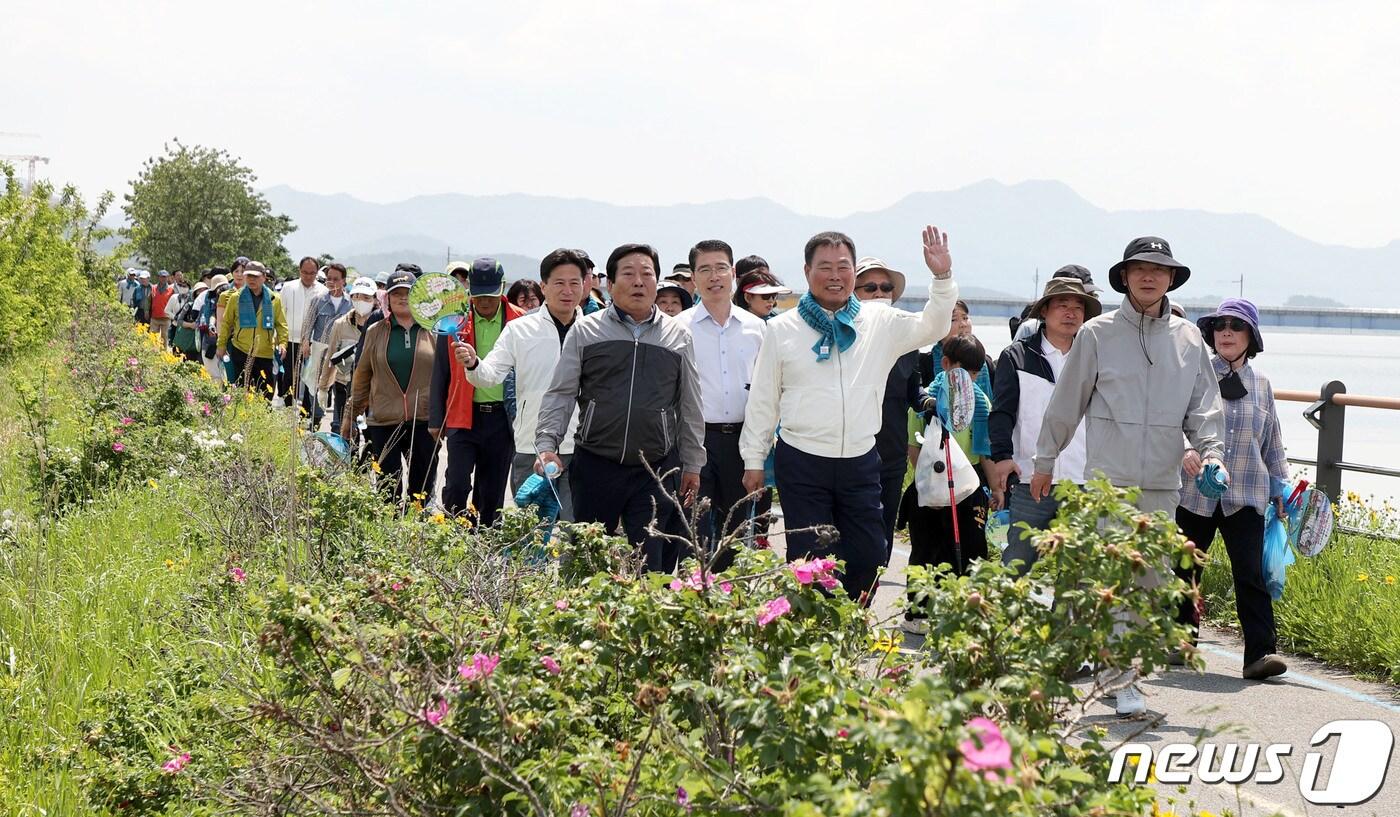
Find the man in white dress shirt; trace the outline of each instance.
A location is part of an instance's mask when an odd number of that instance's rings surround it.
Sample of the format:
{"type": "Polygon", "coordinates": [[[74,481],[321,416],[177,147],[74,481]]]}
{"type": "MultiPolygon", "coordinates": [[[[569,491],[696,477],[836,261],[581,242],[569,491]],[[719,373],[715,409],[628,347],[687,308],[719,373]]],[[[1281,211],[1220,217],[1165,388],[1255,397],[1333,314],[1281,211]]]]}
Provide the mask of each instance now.
{"type": "Polygon", "coordinates": [[[301,344],[303,323],[313,299],[328,292],[327,286],[318,282],[319,263],[316,258],[308,256],[300,260],[298,267],[299,277],[284,284],[279,293],[284,308],[289,336],[292,340],[286,358],[281,361],[282,368],[278,380],[279,393],[289,406],[301,403],[309,415],[313,408],[314,382],[309,392],[302,384],[297,386],[297,393],[293,393],[293,383],[299,383],[300,365],[310,353],[310,344],[301,344]]]}
{"type": "MultiPolygon", "coordinates": [[[[688,253],[698,304],[675,318],[690,330],[699,377],[702,408],[705,425],[706,464],[700,474],[700,496],[709,500],[712,508],[701,521],[700,536],[716,544],[726,535],[740,529],[748,520],[754,503],[742,501],[749,492],[743,486],[744,468],[739,446],[752,373],[762,342],[766,324],[760,317],[733,305],[734,268],[732,247],[720,239],[698,242],[688,253]]],[[[716,560],[715,569],[724,570],[732,559],[732,553],[724,553],[716,560]]]]}

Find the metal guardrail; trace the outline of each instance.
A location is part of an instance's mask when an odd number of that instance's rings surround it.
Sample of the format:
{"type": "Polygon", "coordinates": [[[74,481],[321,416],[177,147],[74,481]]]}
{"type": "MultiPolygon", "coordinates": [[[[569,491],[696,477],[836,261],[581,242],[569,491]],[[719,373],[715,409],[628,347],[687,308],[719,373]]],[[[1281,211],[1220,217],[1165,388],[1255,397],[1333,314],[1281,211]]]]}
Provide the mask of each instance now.
{"type": "Polygon", "coordinates": [[[1274,390],[1275,400],[1308,403],[1303,415],[1318,432],[1318,446],[1316,459],[1288,458],[1293,463],[1313,467],[1315,471],[1315,486],[1335,501],[1340,501],[1342,476],[1345,471],[1400,478],[1400,469],[1349,462],[1343,458],[1345,419],[1346,407],[1368,408],[1400,411],[1400,398],[1367,396],[1347,394],[1345,385],[1339,381],[1331,381],[1323,386],[1319,392],[1288,390],[1274,390]]]}

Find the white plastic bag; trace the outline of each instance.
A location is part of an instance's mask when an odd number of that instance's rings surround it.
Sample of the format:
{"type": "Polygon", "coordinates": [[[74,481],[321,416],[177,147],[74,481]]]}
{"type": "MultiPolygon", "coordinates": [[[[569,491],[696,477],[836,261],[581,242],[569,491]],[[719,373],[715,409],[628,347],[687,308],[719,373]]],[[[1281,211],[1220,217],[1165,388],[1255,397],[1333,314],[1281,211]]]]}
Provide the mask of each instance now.
{"type": "Polygon", "coordinates": [[[958,504],[980,488],[980,482],[975,470],[961,448],[951,436],[942,432],[935,419],[934,423],[919,440],[922,447],[915,469],[915,483],[920,506],[938,508],[950,506],[948,463],[951,458],[953,481],[952,499],[958,504]]]}

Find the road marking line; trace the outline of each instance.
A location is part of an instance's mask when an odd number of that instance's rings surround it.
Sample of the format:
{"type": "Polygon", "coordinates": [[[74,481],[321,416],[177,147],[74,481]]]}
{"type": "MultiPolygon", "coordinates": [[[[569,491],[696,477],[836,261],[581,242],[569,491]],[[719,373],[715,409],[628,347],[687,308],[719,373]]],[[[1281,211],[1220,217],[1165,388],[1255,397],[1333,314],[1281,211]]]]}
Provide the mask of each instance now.
{"type": "MultiPolygon", "coordinates": [[[[1352,700],[1377,706],[1393,713],[1400,713],[1400,705],[1383,699],[1296,671],[1290,668],[1284,678],[1292,678],[1310,686],[1342,695],[1352,700]]],[[[1243,656],[1239,653],[1203,643],[1200,648],[1222,657],[1231,658],[1243,665],[1243,656]]]]}

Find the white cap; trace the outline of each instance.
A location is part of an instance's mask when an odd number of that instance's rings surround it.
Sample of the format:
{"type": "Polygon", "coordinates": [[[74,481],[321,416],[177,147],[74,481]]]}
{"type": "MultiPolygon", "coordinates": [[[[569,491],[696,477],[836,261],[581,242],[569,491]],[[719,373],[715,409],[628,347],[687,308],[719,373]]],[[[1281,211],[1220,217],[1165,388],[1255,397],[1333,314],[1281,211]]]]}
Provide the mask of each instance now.
{"type": "Polygon", "coordinates": [[[358,295],[376,296],[378,290],[375,282],[373,278],[366,276],[361,276],[356,279],[351,286],[349,293],[351,296],[358,295]]]}
{"type": "Polygon", "coordinates": [[[143,280],[147,280],[151,278],[151,273],[147,270],[141,269],[138,274],[138,277],[143,280]]]}

